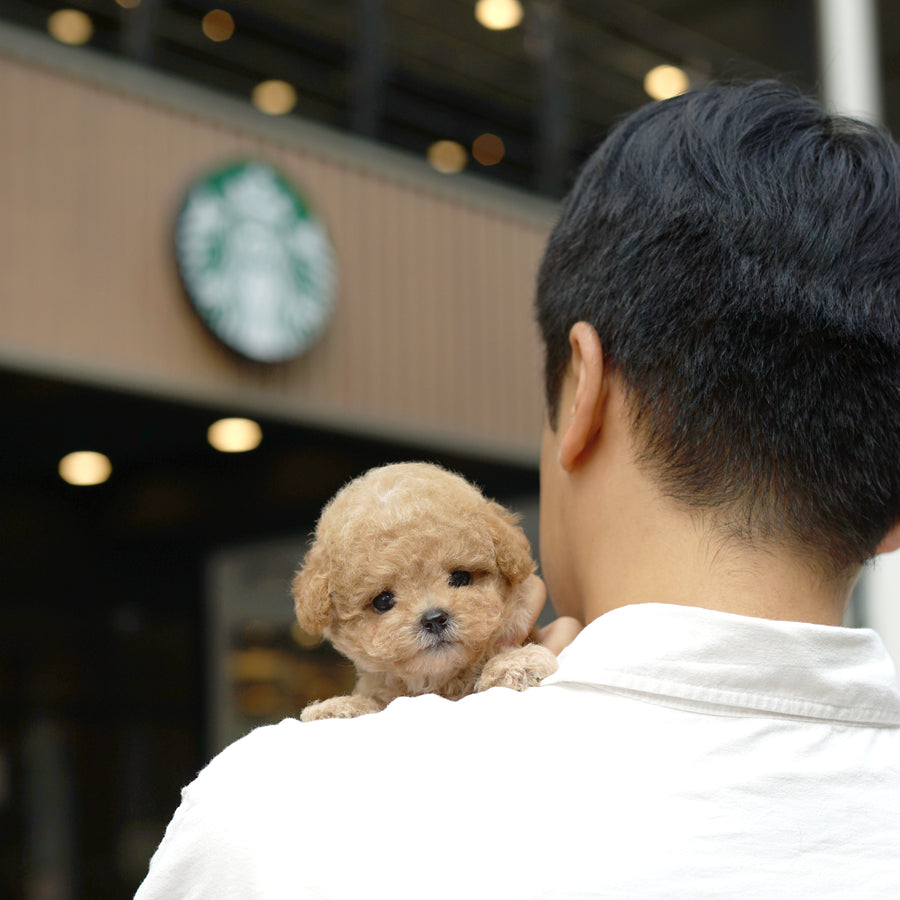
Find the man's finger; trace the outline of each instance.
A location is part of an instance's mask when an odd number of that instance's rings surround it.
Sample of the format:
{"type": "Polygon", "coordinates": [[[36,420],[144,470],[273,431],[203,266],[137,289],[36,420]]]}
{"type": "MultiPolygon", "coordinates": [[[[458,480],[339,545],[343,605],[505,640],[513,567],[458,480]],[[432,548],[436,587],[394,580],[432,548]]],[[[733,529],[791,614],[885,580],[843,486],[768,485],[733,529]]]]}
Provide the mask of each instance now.
{"type": "Polygon", "coordinates": [[[565,647],[569,645],[583,628],[582,624],[577,619],[570,617],[560,617],[555,620],[540,630],[540,643],[558,655],[565,647]]]}

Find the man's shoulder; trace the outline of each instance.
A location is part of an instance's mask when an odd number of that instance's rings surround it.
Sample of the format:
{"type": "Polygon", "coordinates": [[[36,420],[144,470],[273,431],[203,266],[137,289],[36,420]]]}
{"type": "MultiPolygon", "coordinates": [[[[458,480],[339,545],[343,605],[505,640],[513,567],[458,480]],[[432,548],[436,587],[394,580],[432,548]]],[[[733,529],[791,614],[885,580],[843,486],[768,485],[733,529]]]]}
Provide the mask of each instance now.
{"type": "Polygon", "coordinates": [[[258,793],[268,784],[289,775],[292,779],[315,780],[317,771],[343,771],[351,780],[367,752],[379,758],[381,766],[390,766],[394,760],[404,759],[408,765],[425,756],[460,756],[490,734],[493,740],[512,740],[523,730],[540,728],[537,695],[546,693],[539,687],[520,694],[507,689],[497,688],[453,702],[435,695],[398,698],[381,712],[347,719],[327,719],[304,723],[292,717],[277,724],[258,727],[226,748],[210,762],[185,793],[209,792],[220,796],[223,784],[229,793],[244,788],[258,793]]]}
{"type": "MultiPolygon", "coordinates": [[[[197,897],[387,896],[404,897],[421,896],[421,887],[435,877],[435,853],[462,843],[459,860],[484,880],[496,869],[496,852],[506,857],[520,846],[519,824],[536,816],[530,799],[535,770],[547,758],[557,737],[540,712],[541,698],[561,692],[539,688],[519,693],[501,687],[453,702],[431,695],[397,700],[381,712],[356,718],[301,722],[293,718],[254,730],[222,751],[184,791],[181,805],[152,864],[145,898],[184,896],[171,885],[199,885],[197,897]],[[501,818],[518,824],[504,831],[514,846],[498,852],[491,812],[503,797],[508,809],[501,818]],[[491,833],[491,841],[462,840],[474,830],[491,833]],[[403,865],[398,868],[398,848],[403,848],[403,865]]],[[[436,896],[460,896],[465,892],[459,878],[443,870],[448,885],[428,892],[436,896]]],[[[525,896],[518,888],[500,894],[492,887],[480,896],[525,896]]]]}

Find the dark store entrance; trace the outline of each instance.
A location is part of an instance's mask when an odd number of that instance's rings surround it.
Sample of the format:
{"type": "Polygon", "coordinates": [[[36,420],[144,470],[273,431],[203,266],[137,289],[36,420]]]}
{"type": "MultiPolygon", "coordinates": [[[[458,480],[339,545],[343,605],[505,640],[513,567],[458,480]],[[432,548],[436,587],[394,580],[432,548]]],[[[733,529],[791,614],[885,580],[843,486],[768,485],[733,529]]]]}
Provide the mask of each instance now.
{"type": "Polygon", "coordinates": [[[205,408],[4,371],[0,375],[0,411],[4,424],[0,496],[0,552],[4,585],[0,625],[0,896],[55,898],[131,898],[178,799],[179,791],[209,759],[209,634],[205,601],[207,561],[223,548],[292,537],[300,541],[311,530],[322,504],[347,480],[370,466],[403,459],[430,459],[460,471],[501,501],[537,494],[537,469],[481,460],[424,448],[321,431],[264,418],[251,411],[205,408]],[[236,415],[252,416],[262,427],[263,441],[249,453],[220,453],[207,442],[207,429],[216,419],[236,415]],[[81,449],[102,452],[113,465],[109,480],[91,487],[67,484],[57,471],[62,456],[81,449]]]}

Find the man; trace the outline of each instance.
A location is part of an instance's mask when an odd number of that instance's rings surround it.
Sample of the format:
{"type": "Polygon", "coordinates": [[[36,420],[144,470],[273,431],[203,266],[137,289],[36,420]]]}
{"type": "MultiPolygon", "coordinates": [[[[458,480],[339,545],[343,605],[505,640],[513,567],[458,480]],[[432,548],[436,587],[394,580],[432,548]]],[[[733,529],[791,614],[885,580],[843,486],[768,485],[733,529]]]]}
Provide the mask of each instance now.
{"type": "Polygon", "coordinates": [[[539,277],[538,316],[545,342],[548,416],[541,458],[541,554],[544,575],[557,610],[586,624],[542,686],[520,694],[499,688],[452,703],[430,696],[397,701],[380,714],[301,725],[293,720],[254,732],[225,751],[187,788],[138,898],[438,897],[531,898],[618,897],[900,897],[900,688],[885,649],[873,632],[841,628],[842,612],[865,560],[900,546],[900,170],[894,143],[868,126],[830,118],[809,101],[775,84],[708,88],[640,110],[616,127],[580,176],[550,239],[539,277]]]}

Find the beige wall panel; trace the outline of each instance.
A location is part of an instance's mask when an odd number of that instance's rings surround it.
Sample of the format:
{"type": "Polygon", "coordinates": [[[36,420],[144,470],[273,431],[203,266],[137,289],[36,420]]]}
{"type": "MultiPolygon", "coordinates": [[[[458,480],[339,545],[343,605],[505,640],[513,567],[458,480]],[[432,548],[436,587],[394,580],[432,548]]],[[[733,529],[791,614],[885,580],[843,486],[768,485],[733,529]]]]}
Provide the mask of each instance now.
{"type": "Polygon", "coordinates": [[[531,319],[534,273],[547,230],[532,221],[385,174],[261,138],[248,128],[226,126],[12,59],[0,57],[0,119],[4,124],[0,156],[0,359],[46,364],[75,375],[228,404],[262,408],[292,418],[378,432],[405,433],[521,458],[534,458],[541,415],[538,346],[531,319]],[[257,155],[279,166],[303,191],[328,225],[337,253],[339,290],[334,318],[321,342],[299,361],[271,368],[241,361],[216,343],[189,308],[181,290],[173,259],[171,230],[190,179],[233,157],[257,155]]]}

